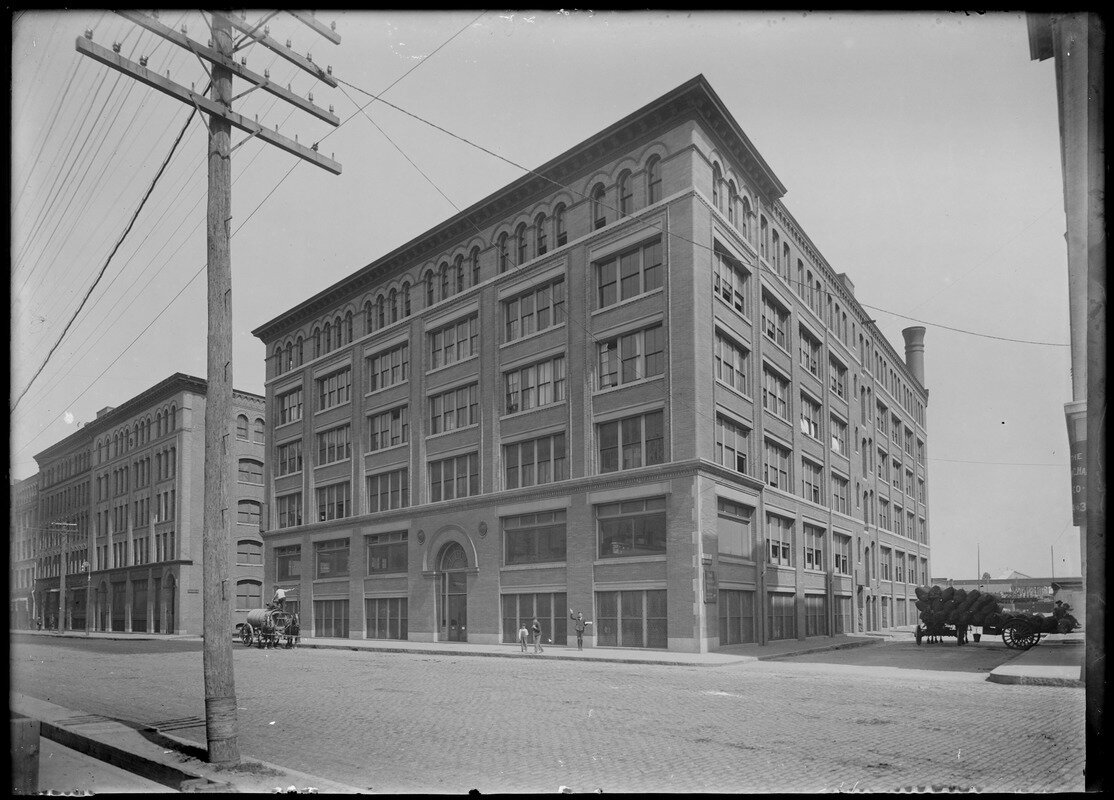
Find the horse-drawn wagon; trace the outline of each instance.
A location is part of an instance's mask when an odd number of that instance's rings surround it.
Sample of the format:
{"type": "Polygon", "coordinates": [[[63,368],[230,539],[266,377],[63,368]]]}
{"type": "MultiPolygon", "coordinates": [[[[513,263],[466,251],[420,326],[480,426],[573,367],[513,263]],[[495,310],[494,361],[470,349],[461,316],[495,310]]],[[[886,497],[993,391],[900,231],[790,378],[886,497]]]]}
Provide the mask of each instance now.
{"type": "MultiPolygon", "coordinates": [[[[1059,603],[1050,617],[1037,614],[1003,611],[998,599],[994,594],[935,585],[915,588],[921,623],[917,625],[914,634],[918,646],[926,638],[939,641],[942,637],[955,637],[958,645],[966,644],[968,627],[980,627],[983,634],[1000,635],[1007,648],[1026,650],[1038,643],[1042,636],[1053,633],[1066,634],[1078,627],[1078,622],[1069,612],[1071,607],[1059,603]]],[[[975,633],[974,642],[980,641],[981,634],[975,633]]]]}
{"type": "Polygon", "coordinates": [[[286,637],[286,647],[290,648],[297,642],[300,633],[298,617],[296,613],[269,607],[249,610],[245,622],[239,626],[239,635],[242,642],[249,647],[254,644],[260,648],[268,648],[279,647],[281,637],[286,637]]]}

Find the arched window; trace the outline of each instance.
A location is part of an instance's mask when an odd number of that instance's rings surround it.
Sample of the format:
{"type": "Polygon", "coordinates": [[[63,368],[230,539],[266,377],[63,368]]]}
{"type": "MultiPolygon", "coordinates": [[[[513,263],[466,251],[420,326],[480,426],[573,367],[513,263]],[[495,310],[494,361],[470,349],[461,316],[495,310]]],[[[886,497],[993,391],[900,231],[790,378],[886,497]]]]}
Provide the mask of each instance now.
{"type": "Polygon", "coordinates": [[[660,158],[657,156],[652,156],[647,163],[647,168],[648,203],[652,204],[657,202],[662,199],[661,188],[660,158]]]}
{"type": "Polygon", "coordinates": [[[771,255],[773,262],[774,271],[779,275],[782,273],[781,262],[780,237],[776,229],[772,234],[772,250],[771,255]]]}
{"type": "Polygon", "coordinates": [[[746,239],[753,244],[753,231],[751,225],[753,214],[752,208],[748,197],[744,196],[742,200],[742,212],[740,222],[740,227],[746,239]]]}
{"type": "Polygon", "coordinates": [[[371,301],[367,300],[364,305],[365,327],[365,334],[369,334],[374,331],[373,308],[371,301]]]}
{"type": "Polygon", "coordinates": [[[557,206],[554,213],[555,221],[555,233],[556,247],[564,246],[567,242],[566,217],[566,206],[562,203],[557,206]]]}
{"type": "Polygon", "coordinates": [[[170,409],[168,421],[168,426],[170,431],[176,430],[176,405],[172,405],[170,409]]]}
{"type": "Polygon", "coordinates": [[[499,235],[497,243],[499,267],[500,273],[505,272],[508,267],[508,262],[507,241],[508,235],[504,232],[499,235]]]}
{"type": "Polygon", "coordinates": [[[782,256],[781,269],[783,276],[787,282],[790,280],[790,269],[791,257],[790,248],[787,242],[784,242],[782,248],[782,256]]]}
{"type": "Polygon", "coordinates": [[[391,323],[397,322],[399,318],[398,294],[396,289],[392,288],[389,293],[388,297],[389,313],[389,318],[391,323]]]}
{"type": "Polygon", "coordinates": [[[245,458],[239,460],[237,480],[241,483],[256,485],[262,485],[263,479],[263,467],[262,463],[254,459],[249,459],[245,458]]]}
{"type": "Polygon", "coordinates": [[[353,334],[353,316],[351,311],[347,311],[344,320],[345,337],[346,343],[351,343],[354,337],[353,334]]]}
{"type": "Polygon", "coordinates": [[[520,223],[517,227],[515,232],[516,246],[516,265],[523,265],[527,260],[527,244],[526,227],[525,223],[520,223]]]}
{"type": "Polygon", "coordinates": [[[593,189],[591,195],[591,215],[593,222],[593,229],[600,229],[606,225],[606,215],[604,205],[605,189],[602,183],[597,183],[593,189]]]}
{"type": "Polygon", "coordinates": [[[273,360],[276,374],[280,374],[284,371],[283,354],[281,345],[276,345],[273,355],[273,360]]]}
{"type": "Polygon", "coordinates": [[[339,348],[345,343],[343,337],[343,322],[341,316],[336,316],[334,323],[334,348],[339,348]]]}
{"type": "Polygon", "coordinates": [[[439,269],[439,287],[440,293],[439,297],[443,300],[451,296],[450,288],[449,268],[447,262],[441,262],[439,269]]]}
{"type": "Polygon", "coordinates": [[[760,256],[764,259],[769,259],[768,248],[769,229],[767,220],[765,216],[761,214],[760,219],[759,240],[760,256]]]}
{"type": "Polygon", "coordinates": [[[411,313],[410,286],[409,282],[404,282],[402,289],[402,313],[403,317],[409,317],[411,313]]]}
{"type": "Polygon", "coordinates": [[[262,608],[262,585],[260,581],[247,579],[237,581],[236,588],[236,609],[242,611],[262,608]]]}
{"type": "Polygon", "coordinates": [[[286,343],[283,364],[283,372],[290,370],[294,366],[293,349],[293,343],[289,341],[286,343]]]}
{"type": "Polygon", "coordinates": [[[454,293],[459,293],[465,290],[465,280],[464,259],[462,254],[458,254],[454,260],[454,270],[455,284],[454,293]]]}
{"type": "Polygon", "coordinates": [[[633,209],[633,193],[631,185],[631,176],[629,171],[625,170],[620,175],[618,181],[619,211],[619,216],[624,217],[630,214],[633,209]]]}
{"type": "Polygon", "coordinates": [[[294,351],[295,359],[295,365],[298,366],[302,365],[304,361],[304,343],[303,338],[299,335],[296,342],[294,351]]]}
{"type": "Polygon", "coordinates": [[[535,235],[536,253],[539,257],[547,252],[547,233],[546,229],[547,221],[544,213],[539,213],[535,219],[535,235]]]}
{"type": "Polygon", "coordinates": [[[722,174],[720,166],[717,161],[713,166],[712,192],[713,206],[718,210],[722,211],[720,200],[720,184],[722,180],[722,174]]]}
{"type": "Polygon", "coordinates": [[[434,274],[432,270],[426,272],[425,280],[426,286],[426,306],[432,306],[434,302],[435,293],[434,274]]]}
{"type": "Polygon", "coordinates": [[[323,333],[324,347],[324,352],[331,352],[333,348],[333,344],[332,327],[330,322],[326,321],[324,327],[323,333]]]}
{"type": "Polygon", "coordinates": [[[261,505],[258,501],[248,500],[240,500],[237,504],[237,522],[240,524],[248,524],[258,527],[261,519],[261,505]]]}
{"type": "Polygon", "coordinates": [[[381,294],[377,296],[376,303],[376,319],[377,329],[380,329],[384,327],[386,323],[386,315],[385,300],[384,296],[381,294]]]}
{"type": "Polygon", "coordinates": [[[262,565],[262,560],[263,552],[261,543],[256,541],[243,539],[238,541],[237,546],[237,564],[250,565],[262,565]]]}
{"type": "Polygon", "coordinates": [[[314,339],[314,358],[318,357],[322,355],[321,340],[321,332],[319,328],[315,327],[313,335],[314,339]]]}
{"type": "Polygon", "coordinates": [[[261,418],[256,418],[254,422],[254,427],[253,432],[254,436],[253,440],[257,443],[263,443],[264,441],[265,421],[261,418]]]}
{"type": "Polygon", "coordinates": [[[477,285],[480,281],[480,249],[478,246],[474,246],[471,251],[470,257],[471,275],[472,286],[477,285]]]}
{"type": "Polygon", "coordinates": [[[241,414],[236,417],[236,435],[237,439],[248,440],[248,419],[246,415],[241,414]]]}
{"type": "Polygon", "coordinates": [[[727,211],[729,223],[734,227],[738,228],[738,223],[736,217],[738,202],[738,197],[735,184],[732,179],[728,184],[728,200],[727,211]]]}
{"type": "MultiPolygon", "coordinates": [[[[163,417],[161,411],[156,413],[155,423],[156,429],[156,436],[160,438],[163,434],[163,417]]],[[[107,456],[107,438],[105,441],[106,458],[107,456]]]]}

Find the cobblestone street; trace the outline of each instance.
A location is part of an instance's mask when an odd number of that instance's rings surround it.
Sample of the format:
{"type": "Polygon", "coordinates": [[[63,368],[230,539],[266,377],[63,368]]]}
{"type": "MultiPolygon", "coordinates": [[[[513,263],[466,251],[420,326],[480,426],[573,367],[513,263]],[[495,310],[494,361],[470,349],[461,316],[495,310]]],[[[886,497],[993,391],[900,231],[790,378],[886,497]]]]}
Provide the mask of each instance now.
{"type": "MultiPolygon", "coordinates": [[[[545,656],[457,657],[314,650],[270,651],[235,648],[235,664],[242,753],[375,792],[552,792],[565,785],[576,791],[884,791],[928,787],[1007,791],[1082,791],[1084,691],[1075,688],[999,685],[974,672],[913,670],[817,663],[756,662],[730,667],[676,667],[548,661],[545,656]]],[[[47,643],[13,641],[10,657],[13,689],[84,712],[155,724],[178,736],[204,742],[201,651],[145,654],[83,649],[78,639],[47,643]]]]}

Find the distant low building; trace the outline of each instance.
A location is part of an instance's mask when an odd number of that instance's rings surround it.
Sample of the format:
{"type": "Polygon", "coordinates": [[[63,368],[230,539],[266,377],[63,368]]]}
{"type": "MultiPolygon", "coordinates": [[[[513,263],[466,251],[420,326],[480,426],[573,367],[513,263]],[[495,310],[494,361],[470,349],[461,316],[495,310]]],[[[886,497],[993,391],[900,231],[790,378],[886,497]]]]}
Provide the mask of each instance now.
{"type": "Polygon", "coordinates": [[[1008,610],[1050,613],[1057,599],[1063,599],[1075,609],[1083,609],[1082,582],[1081,577],[1056,579],[1045,577],[1032,577],[1012,570],[999,578],[969,579],[933,578],[932,585],[948,586],[969,591],[973,589],[994,594],[1000,599],[1003,609],[1008,610]],[[1068,586],[1079,585],[1079,596],[1070,600],[1056,596],[1055,587],[1062,584],[1068,586]]]}

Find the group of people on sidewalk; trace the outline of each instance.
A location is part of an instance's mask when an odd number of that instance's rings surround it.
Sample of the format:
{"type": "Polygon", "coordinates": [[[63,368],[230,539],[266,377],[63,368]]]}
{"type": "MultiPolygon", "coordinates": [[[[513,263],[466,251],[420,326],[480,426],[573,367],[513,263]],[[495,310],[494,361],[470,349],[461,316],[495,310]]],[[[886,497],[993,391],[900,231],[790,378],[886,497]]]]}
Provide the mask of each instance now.
{"type": "MultiPolygon", "coordinates": [[[[521,624],[518,633],[518,640],[523,653],[528,652],[528,642],[532,636],[534,648],[534,654],[539,654],[545,651],[541,644],[542,632],[541,626],[537,617],[534,617],[529,629],[524,620],[521,624]]],[[[586,621],[582,612],[576,612],[570,608],[569,613],[576,633],[578,650],[583,650],[583,637],[587,626],[592,625],[592,621],[586,621]]]]}

